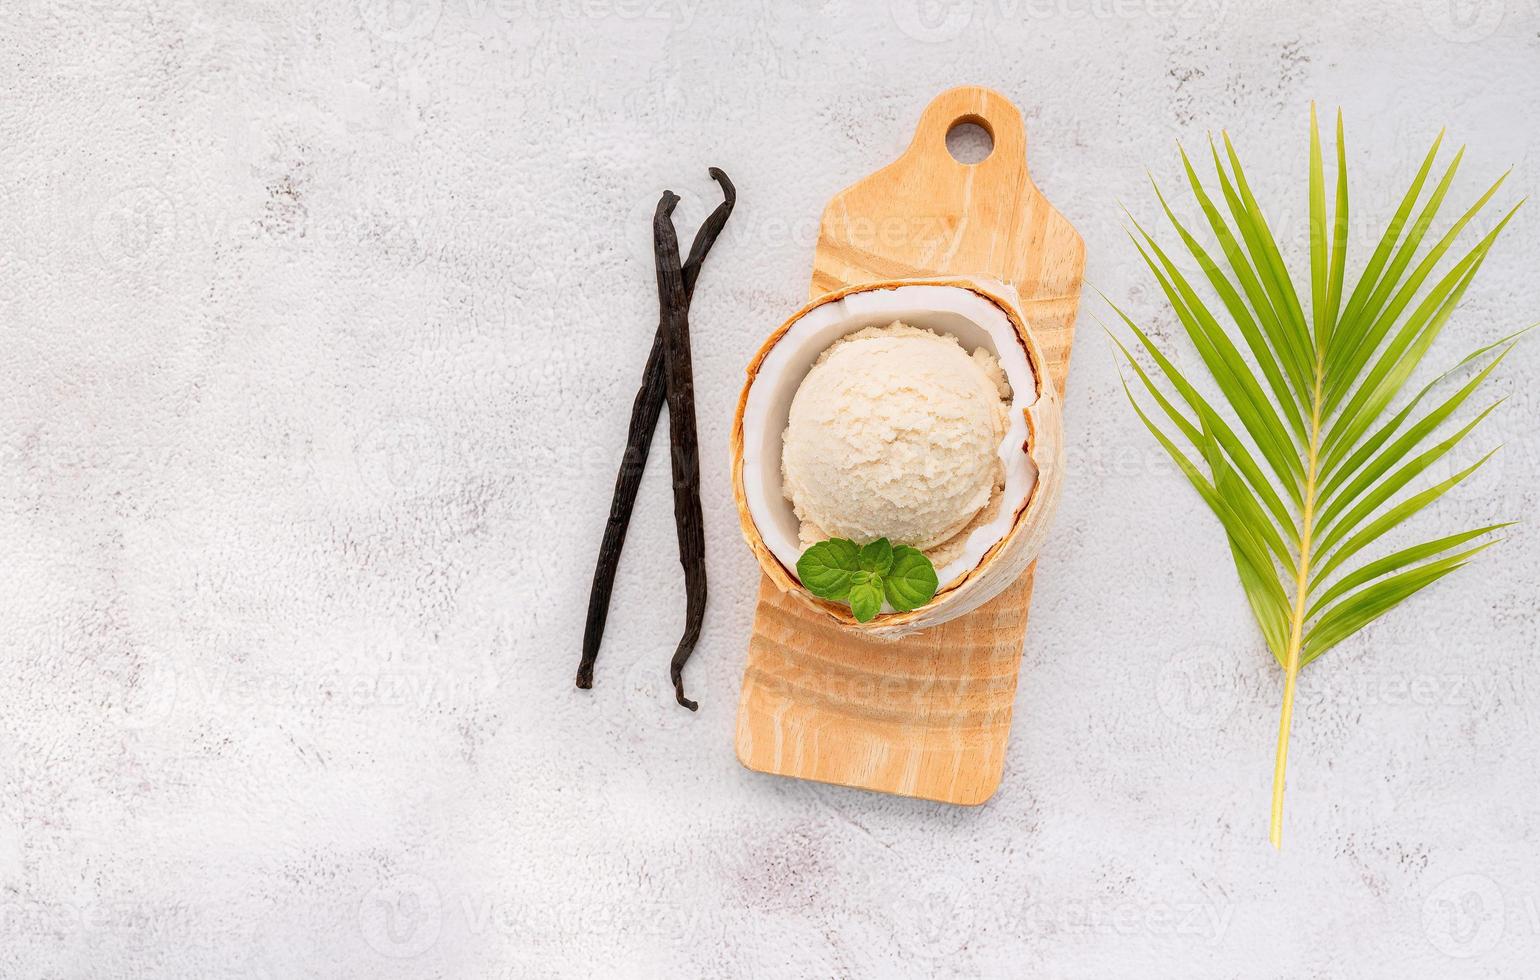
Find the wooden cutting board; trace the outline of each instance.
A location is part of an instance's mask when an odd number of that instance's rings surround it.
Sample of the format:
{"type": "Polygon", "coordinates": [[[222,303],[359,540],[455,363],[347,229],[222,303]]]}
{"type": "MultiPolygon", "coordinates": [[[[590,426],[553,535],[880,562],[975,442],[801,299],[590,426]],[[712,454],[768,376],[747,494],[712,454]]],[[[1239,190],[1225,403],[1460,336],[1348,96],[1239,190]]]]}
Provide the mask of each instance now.
{"type": "MultiPolygon", "coordinates": [[[[1013,585],[981,608],[935,628],[896,640],[875,639],[844,631],[762,579],[739,706],[735,746],[741,763],[752,770],[958,804],[981,804],[993,794],[1001,779],[1036,564],[1013,585]]],[[[1023,314],[1046,354],[1050,374],[1063,394],[1084,262],[1084,243],[1070,224],[1051,206],[1029,178],[1023,120],[1013,103],[988,88],[960,87],[942,93],[925,109],[910,147],[895,162],[835,196],[824,211],[814,259],[811,296],[863,282],[955,274],[985,275],[1012,284],[1020,292],[1023,314]],[[971,122],[989,131],[995,145],[986,160],[969,166],[954,160],[945,142],[950,129],[971,122]]]]}

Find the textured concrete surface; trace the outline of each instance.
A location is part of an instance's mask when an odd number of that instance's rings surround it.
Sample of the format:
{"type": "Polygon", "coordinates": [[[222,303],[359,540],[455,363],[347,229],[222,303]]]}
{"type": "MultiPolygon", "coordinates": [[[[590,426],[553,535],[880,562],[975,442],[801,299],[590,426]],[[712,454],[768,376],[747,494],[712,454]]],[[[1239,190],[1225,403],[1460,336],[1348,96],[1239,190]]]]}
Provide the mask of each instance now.
{"type": "MultiPolygon", "coordinates": [[[[817,214],[832,192],[890,160],[933,93],[963,81],[997,86],[1025,109],[1035,176],[1088,240],[1090,282],[1173,336],[1122,232],[1119,203],[1156,218],[1144,171],[1176,181],[1175,143],[1229,127],[1275,220],[1300,228],[1306,103],[1341,104],[1349,116],[1358,261],[1434,132],[1471,145],[1453,195],[1462,202],[1511,164],[1501,203],[1540,191],[1540,9],[1534,0],[1250,4],[1232,0],[845,0],[707,5],[693,0],[229,0],[167,3],[22,0],[0,8],[0,366],[0,643],[0,977],[1038,976],[1520,976],[1540,960],[1540,826],[1535,531],[1522,525],[1489,556],[1332,653],[1302,678],[1284,853],[1267,847],[1265,821],[1279,688],[1211,522],[1126,409],[1094,297],[1085,302],[1066,411],[1072,469],[1037,591],[1004,787],[986,808],[963,810],[748,774],[734,761],[730,735],[757,570],[739,540],[726,480],[727,430],[744,363],[763,335],[803,298],[817,214]],[[737,179],[742,203],[702,278],[693,318],[713,596],[703,641],[687,675],[699,715],[671,704],[664,665],[682,620],[664,456],[655,453],[627,551],[595,691],[571,688],[588,580],[629,407],[656,317],[646,218],[662,187],[678,190],[685,235],[715,201],[708,163],[737,179]]],[[[1423,527],[1536,517],[1538,344],[1510,357],[1495,387],[1512,397],[1475,439],[1507,449],[1423,527]]],[[[1535,216],[1521,213],[1433,355],[1439,363],[1537,318],[1535,216]]]]}

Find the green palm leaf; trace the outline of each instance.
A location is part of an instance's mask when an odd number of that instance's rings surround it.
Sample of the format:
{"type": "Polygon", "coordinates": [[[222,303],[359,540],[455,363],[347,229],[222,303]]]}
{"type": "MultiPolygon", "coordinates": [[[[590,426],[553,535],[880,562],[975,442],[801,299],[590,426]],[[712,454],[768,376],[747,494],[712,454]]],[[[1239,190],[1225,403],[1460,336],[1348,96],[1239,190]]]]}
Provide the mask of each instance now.
{"type": "Polygon", "coordinates": [[[1421,590],[1462,567],[1491,544],[1504,523],[1445,534],[1380,555],[1376,545],[1481,467],[1491,452],[1440,480],[1429,476],[1497,406],[1493,403],[1460,422],[1455,417],[1513,347],[1517,333],[1472,352],[1391,411],[1467,291],[1516,207],[1446,264],[1465,228],[1478,219],[1503,182],[1501,177],[1426,247],[1464,152],[1459,150],[1426,194],[1444,136],[1438,135],[1359,275],[1348,289],[1348,187],[1342,117],[1336,114],[1335,181],[1329,184],[1316,112],[1311,105],[1307,180],[1309,270],[1297,289],[1228,134],[1211,151],[1219,192],[1209,191],[1184,151],[1183,172],[1216,245],[1207,246],[1178,219],[1157,185],[1154,190],[1165,217],[1203,275],[1191,282],[1153,235],[1130,216],[1130,236],[1221,397],[1206,398],[1126,312],[1113,308],[1157,368],[1148,372],[1128,346],[1113,338],[1139,384],[1123,386],[1139,418],[1219,520],[1263,638],[1286,672],[1274,777],[1270,839],[1281,845],[1283,791],[1297,677],[1300,668],[1421,590]],[[1418,411],[1436,390],[1464,375],[1473,374],[1432,409],[1418,411]],[[1200,286],[1219,298],[1217,306],[1206,301],[1200,286]]]}

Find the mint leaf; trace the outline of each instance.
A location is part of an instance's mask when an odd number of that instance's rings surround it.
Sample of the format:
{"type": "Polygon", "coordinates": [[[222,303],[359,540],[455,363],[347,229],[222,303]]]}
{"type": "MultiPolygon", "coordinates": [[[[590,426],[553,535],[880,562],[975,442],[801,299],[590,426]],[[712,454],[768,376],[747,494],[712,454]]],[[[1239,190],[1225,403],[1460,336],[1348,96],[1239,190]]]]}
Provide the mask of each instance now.
{"type": "Polygon", "coordinates": [[[879,584],[871,581],[851,587],[849,594],[849,599],[853,615],[858,622],[865,623],[874,618],[881,609],[883,602],[883,594],[879,584]]]}
{"type": "Polygon", "coordinates": [[[837,538],[817,543],[806,550],[797,562],[797,574],[803,585],[817,597],[834,600],[844,600],[849,596],[855,574],[859,569],[859,548],[851,541],[837,538]]]}
{"type": "Polygon", "coordinates": [[[797,575],[806,589],[819,598],[848,602],[857,621],[869,622],[881,612],[885,600],[896,611],[910,611],[924,605],[934,597],[938,584],[935,567],[923,553],[910,546],[893,546],[887,538],[881,538],[862,547],[847,539],[833,538],[813,545],[804,552],[797,562],[797,575]]]}
{"type": "Polygon", "coordinates": [[[900,546],[892,551],[891,569],[882,577],[882,585],[888,602],[895,610],[907,612],[925,605],[934,597],[938,587],[938,578],[933,563],[921,552],[909,546],[900,546]]]}
{"type": "Polygon", "coordinates": [[[886,575],[893,564],[894,550],[888,539],[884,537],[869,543],[860,550],[859,557],[860,568],[880,576],[886,575]]]}

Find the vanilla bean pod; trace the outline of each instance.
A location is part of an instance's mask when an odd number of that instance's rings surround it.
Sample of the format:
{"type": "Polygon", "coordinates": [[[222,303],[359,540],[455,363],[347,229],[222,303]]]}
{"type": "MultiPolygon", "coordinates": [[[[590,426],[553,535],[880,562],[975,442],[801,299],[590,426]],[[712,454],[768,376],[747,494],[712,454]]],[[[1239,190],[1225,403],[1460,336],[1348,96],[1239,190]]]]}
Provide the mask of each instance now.
{"type": "Polygon", "coordinates": [[[699,490],[699,463],[688,318],[688,302],[671,214],[679,198],[665,191],[654,218],[658,289],[665,346],[665,371],[669,419],[675,519],[681,565],[685,575],[687,608],[685,629],[670,663],[670,674],[678,704],[696,711],[698,704],[684,696],[681,670],[690,656],[701,631],[707,595],[703,519],[699,490]]]}
{"type": "MultiPolygon", "coordinates": [[[[619,559],[639,488],[652,437],[666,399],[665,344],[662,316],[632,410],[626,449],[617,476],[615,489],[594,575],[583,642],[582,656],[576,678],[578,688],[591,689],[594,666],[602,639],[619,559]]],[[[708,217],[695,236],[689,256],[682,269],[686,305],[691,298],[704,260],[722,230],[736,202],[736,189],[722,170],[712,167],[708,172],[722,187],[724,201],[708,217]]],[[[670,670],[676,685],[676,696],[683,698],[675,671],[670,670]]]]}

